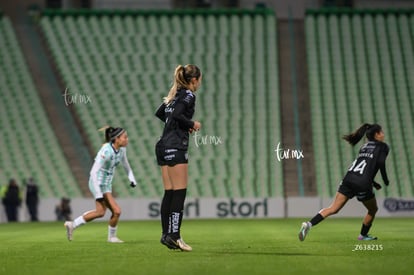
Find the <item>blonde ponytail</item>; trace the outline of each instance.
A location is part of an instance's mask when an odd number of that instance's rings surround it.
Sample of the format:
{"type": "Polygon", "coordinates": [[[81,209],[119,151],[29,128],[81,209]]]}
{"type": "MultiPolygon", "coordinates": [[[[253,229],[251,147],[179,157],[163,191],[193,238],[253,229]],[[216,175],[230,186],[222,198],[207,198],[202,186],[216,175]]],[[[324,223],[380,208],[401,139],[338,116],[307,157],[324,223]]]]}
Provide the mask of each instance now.
{"type": "Polygon", "coordinates": [[[178,90],[185,87],[185,79],[184,75],[185,67],[181,65],[178,65],[175,70],[174,75],[174,79],[173,84],[167,96],[163,99],[165,104],[168,104],[174,99],[177,92],[177,90],[178,90]]]}
{"type": "Polygon", "coordinates": [[[191,64],[188,64],[184,66],[180,65],[177,66],[174,73],[174,79],[173,84],[167,96],[163,98],[163,100],[165,104],[169,104],[175,97],[178,89],[189,89],[190,80],[193,78],[199,79],[201,75],[200,69],[196,66],[191,64]]]}

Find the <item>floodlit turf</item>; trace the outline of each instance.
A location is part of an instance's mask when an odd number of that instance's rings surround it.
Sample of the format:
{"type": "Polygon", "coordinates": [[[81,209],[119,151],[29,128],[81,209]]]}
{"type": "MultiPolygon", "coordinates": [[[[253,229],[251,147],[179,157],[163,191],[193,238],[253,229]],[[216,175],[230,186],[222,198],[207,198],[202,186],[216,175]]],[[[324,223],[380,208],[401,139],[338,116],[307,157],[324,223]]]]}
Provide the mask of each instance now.
{"type": "Polygon", "coordinates": [[[364,242],[356,240],[361,224],[361,219],[348,219],[330,218],[312,229],[304,242],[299,241],[297,235],[302,219],[245,220],[184,220],[182,234],[186,242],[193,247],[193,252],[170,251],[159,243],[160,233],[159,223],[155,221],[121,221],[119,225],[119,237],[126,242],[122,244],[111,244],[106,242],[107,223],[95,221],[75,230],[73,242],[67,241],[63,223],[28,223],[0,224],[0,274],[178,274],[182,275],[195,274],[336,274],[340,272],[348,274],[411,274],[414,269],[414,255],[413,218],[378,218],[370,232],[380,238],[376,241],[364,242]]]}

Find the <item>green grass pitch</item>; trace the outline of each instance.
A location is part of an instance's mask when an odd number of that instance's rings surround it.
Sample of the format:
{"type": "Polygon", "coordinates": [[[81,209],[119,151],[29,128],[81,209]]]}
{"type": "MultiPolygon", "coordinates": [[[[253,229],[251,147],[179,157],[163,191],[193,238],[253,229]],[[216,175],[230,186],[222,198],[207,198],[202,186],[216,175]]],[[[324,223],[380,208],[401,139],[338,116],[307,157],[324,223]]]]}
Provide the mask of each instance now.
{"type": "Polygon", "coordinates": [[[363,242],[356,240],[361,224],[362,218],[330,218],[313,228],[304,243],[298,240],[297,235],[302,219],[260,219],[220,220],[183,220],[182,234],[186,242],[193,247],[193,252],[182,252],[169,250],[159,243],[160,233],[159,221],[120,221],[118,235],[126,243],[112,244],[106,242],[107,230],[107,223],[102,221],[94,221],[76,230],[72,242],[67,241],[63,223],[51,222],[0,224],[0,274],[170,274],[213,274],[341,274],[411,274],[414,269],[414,255],[413,218],[377,218],[370,233],[379,237],[378,241],[363,242]]]}

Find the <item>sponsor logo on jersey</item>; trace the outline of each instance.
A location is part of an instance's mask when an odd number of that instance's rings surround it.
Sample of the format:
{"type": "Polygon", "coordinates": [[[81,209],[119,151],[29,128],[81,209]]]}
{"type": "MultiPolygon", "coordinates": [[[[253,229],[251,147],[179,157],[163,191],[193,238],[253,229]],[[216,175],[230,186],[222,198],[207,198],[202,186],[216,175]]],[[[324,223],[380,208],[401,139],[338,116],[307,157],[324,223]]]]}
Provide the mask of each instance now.
{"type": "Polygon", "coordinates": [[[186,91],[186,95],[184,99],[183,100],[188,103],[190,103],[194,96],[192,92],[188,91],[186,91]]]}

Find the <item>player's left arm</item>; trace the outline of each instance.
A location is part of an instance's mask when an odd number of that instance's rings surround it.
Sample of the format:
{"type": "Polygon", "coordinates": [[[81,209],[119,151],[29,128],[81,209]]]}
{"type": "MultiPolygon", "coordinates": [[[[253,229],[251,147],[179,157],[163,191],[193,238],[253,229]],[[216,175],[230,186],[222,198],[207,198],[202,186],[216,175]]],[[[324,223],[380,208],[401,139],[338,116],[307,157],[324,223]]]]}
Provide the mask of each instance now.
{"type": "Polygon", "coordinates": [[[129,163],[128,158],[127,160],[126,149],[125,152],[121,160],[121,162],[128,176],[128,178],[130,182],[130,186],[132,187],[136,187],[137,183],[133,172],[129,163]]]}
{"type": "Polygon", "coordinates": [[[385,162],[389,152],[389,149],[387,145],[385,145],[383,150],[380,151],[380,155],[379,155],[377,163],[383,180],[385,185],[387,186],[389,185],[389,181],[386,170],[386,166],[385,162]]]}
{"type": "Polygon", "coordinates": [[[196,98],[194,97],[196,96],[190,93],[187,93],[186,95],[178,100],[175,106],[174,110],[172,114],[172,118],[176,120],[180,126],[181,128],[190,130],[194,128],[194,126],[195,122],[192,120],[187,118],[184,113],[185,113],[187,109],[194,108],[196,98]]]}

